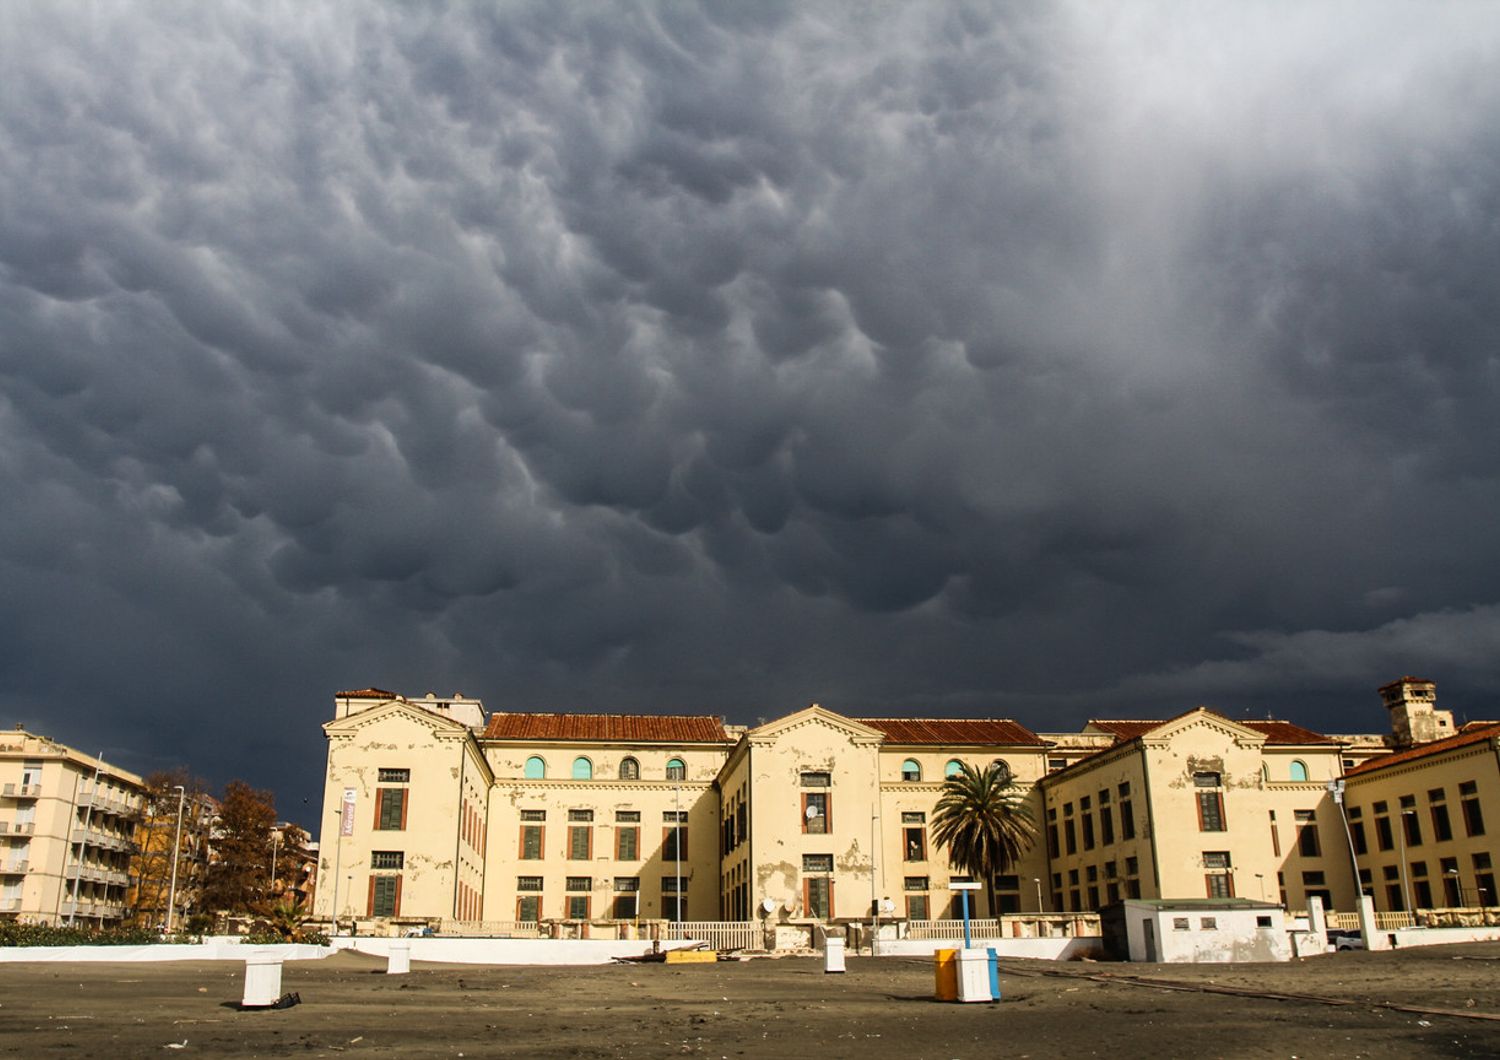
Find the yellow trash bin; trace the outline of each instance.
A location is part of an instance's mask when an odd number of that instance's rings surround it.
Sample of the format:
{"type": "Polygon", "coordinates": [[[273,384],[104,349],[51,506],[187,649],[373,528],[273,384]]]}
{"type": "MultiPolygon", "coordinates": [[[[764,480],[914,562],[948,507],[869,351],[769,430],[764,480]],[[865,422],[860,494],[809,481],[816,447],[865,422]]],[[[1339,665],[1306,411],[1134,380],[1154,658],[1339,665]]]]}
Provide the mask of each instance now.
{"type": "Polygon", "coordinates": [[[955,948],[934,951],[935,971],[935,999],[941,1001],[958,1001],[958,967],[957,962],[958,952],[955,948]]]}

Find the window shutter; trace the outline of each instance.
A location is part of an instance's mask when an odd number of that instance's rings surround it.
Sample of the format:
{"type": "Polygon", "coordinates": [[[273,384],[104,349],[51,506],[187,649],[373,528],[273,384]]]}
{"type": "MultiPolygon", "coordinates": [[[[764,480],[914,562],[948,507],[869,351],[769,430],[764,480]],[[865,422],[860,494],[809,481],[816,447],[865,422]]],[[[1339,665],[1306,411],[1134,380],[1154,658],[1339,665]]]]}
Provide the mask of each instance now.
{"type": "Polygon", "coordinates": [[[402,789],[401,794],[401,804],[400,827],[404,831],[407,826],[407,817],[410,799],[410,789],[402,789]]]}
{"type": "Polygon", "coordinates": [[[392,916],[399,917],[401,913],[402,877],[399,875],[395,877],[395,891],[392,916]]]}
{"type": "Polygon", "coordinates": [[[374,916],[375,889],[376,883],[376,879],[373,875],[369,877],[368,885],[367,908],[367,916],[374,916]]]}
{"type": "Polygon", "coordinates": [[[372,826],[375,830],[379,830],[382,821],[383,805],[386,790],[377,788],[374,803],[374,821],[372,826]]]}

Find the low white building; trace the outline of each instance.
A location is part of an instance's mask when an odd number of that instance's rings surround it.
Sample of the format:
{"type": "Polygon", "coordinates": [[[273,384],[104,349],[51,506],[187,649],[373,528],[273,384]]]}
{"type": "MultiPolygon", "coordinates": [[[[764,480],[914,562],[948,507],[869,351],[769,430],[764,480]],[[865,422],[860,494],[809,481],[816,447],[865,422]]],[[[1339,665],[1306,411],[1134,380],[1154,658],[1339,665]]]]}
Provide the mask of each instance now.
{"type": "Polygon", "coordinates": [[[1101,924],[1107,949],[1113,956],[1139,962],[1212,963],[1288,961],[1292,955],[1282,908],[1274,904],[1244,899],[1187,899],[1183,900],[1129,899],[1100,910],[1101,924]]]}

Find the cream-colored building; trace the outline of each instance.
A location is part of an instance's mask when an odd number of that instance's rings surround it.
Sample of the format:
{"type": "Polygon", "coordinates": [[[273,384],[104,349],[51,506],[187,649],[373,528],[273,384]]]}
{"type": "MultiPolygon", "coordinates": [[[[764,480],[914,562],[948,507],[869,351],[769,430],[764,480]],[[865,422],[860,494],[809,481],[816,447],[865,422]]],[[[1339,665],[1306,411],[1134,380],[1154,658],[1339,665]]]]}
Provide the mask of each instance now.
{"type": "Polygon", "coordinates": [[[142,804],[143,781],[140,777],[50,739],[18,729],[0,734],[0,917],[34,923],[78,922],[107,927],[127,916],[127,891],[135,828],[142,804]]]}
{"type": "MultiPolygon", "coordinates": [[[[1352,810],[1367,778],[1399,768],[1408,741],[1444,731],[1429,684],[1407,677],[1380,691],[1392,715],[1392,735],[1327,736],[1284,721],[1234,720],[1202,707],[1166,720],[1097,720],[1075,733],[1039,734],[1007,719],[858,718],[815,705],[751,728],[729,726],[717,717],[485,712],[479,701],[463,697],[407,699],[375,688],[340,694],[330,723],[317,907],[321,917],[575,923],[684,919],[816,923],[884,915],[920,920],[957,916],[950,884],[963,877],[931,839],[932,816],[945,778],[962,764],[1002,764],[1037,825],[1037,843],[996,882],[997,910],[979,892],[973,913],[1082,912],[1125,899],[1242,897],[1301,908],[1316,894],[1331,908],[1353,908],[1357,868],[1339,800],[1347,781],[1352,810]],[[1406,681],[1422,695],[1390,695],[1406,681]]],[[[1500,797],[1478,773],[1453,785],[1455,803],[1471,778],[1481,800],[1500,797]]],[[[1469,860],[1477,893],[1483,850],[1453,853],[1469,860]]]]}
{"type": "Polygon", "coordinates": [[[1426,734],[1430,739],[1354,766],[1346,774],[1345,800],[1352,842],[1359,856],[1362,885],[1381,911],[1500,905],[1494,866],[1500,850],[1500,722],[1474,722],[1455,732],[1450,714],[1433,709],[1433,683],[1407,677],[1380,690],[1393,715],[1393,732],[1426,734]]]}

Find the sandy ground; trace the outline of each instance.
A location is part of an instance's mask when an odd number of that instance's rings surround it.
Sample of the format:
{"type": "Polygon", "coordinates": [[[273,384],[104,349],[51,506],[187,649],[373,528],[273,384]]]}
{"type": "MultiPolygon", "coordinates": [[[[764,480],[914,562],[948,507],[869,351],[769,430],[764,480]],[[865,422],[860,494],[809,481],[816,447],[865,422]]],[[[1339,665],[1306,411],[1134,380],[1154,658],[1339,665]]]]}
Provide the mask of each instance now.
{"type": "Polygon", "coordinates": [[[827,975],[816,959],[767,959],[711,965],[514,968],[414,964],[408,976],[386,976],[383,961],[353,954],[284,965],[283,990],[298,992],[304,1003],[288,1010],[240,1012],[244,967],[229,963],[0,965],[0,1055],[125,1058],[190,1056],[277,1057],[862,1057],[940,1058],[1098,1056],[1205,1057],[1435,1057],[1500,1056],[1500,1017],[1500,998],[1500,944],[1475,944],[1382,954],[1344,953],[1285,965],[1187,966],[1003,961],[1000,1004],[935,1003],[931,960],[849,958],[847,974],[827,975]],[[1204,992],[1202,988],[1319,995],[1342,1004],[1204,992]],[[1466,1012],[1446,1015],[1398,1011],[1390,1003],[1466,1012]],[[1166,981],[1188,989],[1143,985],[1140,978],[1166,981]]]}

